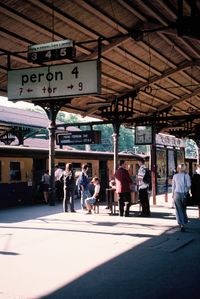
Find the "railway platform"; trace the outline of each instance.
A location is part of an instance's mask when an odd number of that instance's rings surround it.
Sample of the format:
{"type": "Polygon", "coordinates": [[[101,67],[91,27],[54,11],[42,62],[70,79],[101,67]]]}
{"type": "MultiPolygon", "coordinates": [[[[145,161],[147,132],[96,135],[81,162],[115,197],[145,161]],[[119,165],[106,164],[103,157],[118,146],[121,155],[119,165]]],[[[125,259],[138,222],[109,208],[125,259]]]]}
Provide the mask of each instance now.
{"type": "Polygon", "coordinates": [[[200,220],[196,218],[198,214],[196,206],[188,208],[189,221],[185,233],[180,232],[175,219],[175,215],[170,202],[166,203],[162,195],[157,200],[157,206],[151,205],[151,217],[143,218],[138,216],[138,206],[132,206],[130,217],[120,217],[116,215],[110,216],[104,206],[100,206],[100,214],[87,215],[81,211],[79,201],[76,200],[76,213],[62,213],[62,205],[59,203],[54,206],[40,205],[0,210],[0,299],[7,299],[67,298],[94,299],[119,299],[124,298],[129,299],[173,299],[200,298],[200,220]]]}

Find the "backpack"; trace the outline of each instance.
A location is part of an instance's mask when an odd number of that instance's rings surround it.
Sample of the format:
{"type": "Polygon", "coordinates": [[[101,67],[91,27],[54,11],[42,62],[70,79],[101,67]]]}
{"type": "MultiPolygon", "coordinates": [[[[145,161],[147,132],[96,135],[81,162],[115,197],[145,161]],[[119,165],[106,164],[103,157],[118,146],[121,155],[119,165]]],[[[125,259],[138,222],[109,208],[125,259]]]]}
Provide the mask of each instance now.
{"type": "Polygon", "coordinates": [[[143,181],[144,183],[149,185],[149,190],[153,189],[152,188],[151,177],[151,169],[150,171],[147,167],[145,170],[145,174],[143,178],[143,181]]]}

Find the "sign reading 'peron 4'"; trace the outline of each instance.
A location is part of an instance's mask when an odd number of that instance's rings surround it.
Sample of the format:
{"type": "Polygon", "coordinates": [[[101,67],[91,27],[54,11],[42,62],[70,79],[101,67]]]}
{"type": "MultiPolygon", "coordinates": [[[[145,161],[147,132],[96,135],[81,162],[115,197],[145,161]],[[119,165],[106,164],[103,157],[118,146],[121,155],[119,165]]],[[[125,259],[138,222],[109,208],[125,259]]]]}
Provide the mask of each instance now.
{"type": "Polygon", "coordinates": [[[92,61],[88,61],[77,63],[57,65],[34,68],[23,69],[17,70],[12,70],[8,72],[8,99],[11,100],[36,99],[53,98],[60,98],[70,96],[77,96],[91,94],[100,94],[100,68],[99,63],[96,59],[92,61]]]}

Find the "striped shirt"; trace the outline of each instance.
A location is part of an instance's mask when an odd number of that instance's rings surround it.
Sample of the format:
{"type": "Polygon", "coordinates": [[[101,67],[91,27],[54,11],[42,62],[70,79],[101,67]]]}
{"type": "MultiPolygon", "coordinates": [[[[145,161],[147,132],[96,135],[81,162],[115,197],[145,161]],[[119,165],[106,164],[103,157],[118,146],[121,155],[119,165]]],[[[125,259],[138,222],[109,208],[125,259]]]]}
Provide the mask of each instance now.
{"type": "Polygon", "coordinates": [[[145,165],[141,165],[138,171],[138,176],[137,174],[138,180],[138,187],[139,191],[141,189],[146,189],[149,185],[145,183],[144,183],[143,179],[146,171],[146,169],[145,165]]]}

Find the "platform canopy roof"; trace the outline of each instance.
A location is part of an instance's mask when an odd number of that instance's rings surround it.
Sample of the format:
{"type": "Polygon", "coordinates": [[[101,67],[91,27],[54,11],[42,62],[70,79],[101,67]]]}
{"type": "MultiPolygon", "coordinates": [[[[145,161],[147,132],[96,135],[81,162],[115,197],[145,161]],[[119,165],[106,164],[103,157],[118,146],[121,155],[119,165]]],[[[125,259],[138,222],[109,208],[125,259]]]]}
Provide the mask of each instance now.
{"type": "MultiPolygon", "coordinates": [[[[11,107],[0,106],[0,144],[2,142],[6,144],[17,143],[16,136],[23,144],[27,138],[26,144],[31,144],[32,146],[31,140],[37,140],[35,139],[28,139],[31,137],[36,135],[41,138],[48,138],[48,133],[47,129],[49,124],[48,119],[46,114],[34,111],[32,111],[11,107]]],[[[72,126],[67,126],[67,131],[76,131],[80,129],[72,126]]],[[[47,145],[49,141],[39,141],[42,147],[47,145]]],[[[64,127],[62,122],[58,121],[57,122],[61,129],[61,131],[64,127]]]]}
{"type": "MultiPolygon", "coordinates": [[[[66,97],[63,103],[62,110],[79,114],[83,116],[92,116],[100,119],[126,122],[130,125],[150,123],[154,123],[158,131],[172,132],[176,135],[185,136],[192,132],[196,134],[199,130],[200,100],[200,1],[174,0],[148,0],[144,1],[138,0],[47,0],[0,0],[0,95],[7,96],[7,68],[16,69],[36,67],[40,65],[27,62],[27,50],[30,45],[69,39],[75,41],[76,56],[74,60],[64,59],[52,63],[59,64],[91,60],[99,58],[101,62],[101,93],[97,95],[92,95],[76,97],[66,97]],[[101,40],[101,56],[98,51],[98,40],[101,40]]],[[[47,62],[42,66],[51,64],[47,62]]]]}

